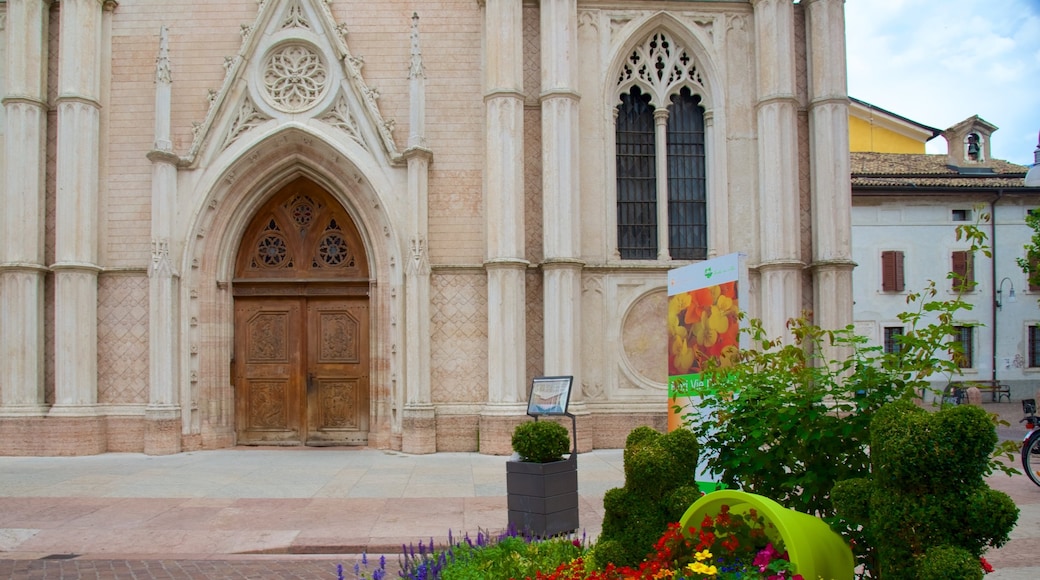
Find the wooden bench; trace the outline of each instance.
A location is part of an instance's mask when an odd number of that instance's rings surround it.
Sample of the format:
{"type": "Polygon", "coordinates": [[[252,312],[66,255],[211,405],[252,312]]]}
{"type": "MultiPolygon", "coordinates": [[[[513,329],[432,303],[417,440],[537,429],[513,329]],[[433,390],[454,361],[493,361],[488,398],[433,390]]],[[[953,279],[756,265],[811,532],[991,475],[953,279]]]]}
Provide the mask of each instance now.
{"type": "Polygon", "coordinates": [[[1001,398],[1006,398],[1010,403],[1010,389],[1008,385],[1002,383],[998,380],[974,380],[968,381],[953,382],[951,385],[954,389],[958,404],[965,402],[966,395],[962,394],[970,387],[976,387],[983,393],[989,393],[991,397],[991,402],[1000,402],[1001,398]]]}

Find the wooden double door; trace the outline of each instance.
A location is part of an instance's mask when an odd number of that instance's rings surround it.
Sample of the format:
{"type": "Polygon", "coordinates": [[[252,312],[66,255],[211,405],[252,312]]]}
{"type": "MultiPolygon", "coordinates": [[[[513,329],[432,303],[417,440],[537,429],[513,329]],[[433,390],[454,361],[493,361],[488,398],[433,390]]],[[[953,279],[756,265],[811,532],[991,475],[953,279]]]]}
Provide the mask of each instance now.
{"type": "Polygon", "coordinates": [[[236,433],[239,444],[275,445],[367,445],[370,413],[369,362],[369,279],[365,249],[354,222],[339,203],[321,187],[304,177],[283,186],[258,212],[245,231],[238,254],[234,284],[235,326],[233,371],[236,433]]]}
{"type": "Polygon", "coordinates": [[[286,297],[237,298],[235,312],[237,334],[235,344],[238,441],[243,444],[312,445],[367,445],[369,414],[368,355],[368,298],[286,297]]]}

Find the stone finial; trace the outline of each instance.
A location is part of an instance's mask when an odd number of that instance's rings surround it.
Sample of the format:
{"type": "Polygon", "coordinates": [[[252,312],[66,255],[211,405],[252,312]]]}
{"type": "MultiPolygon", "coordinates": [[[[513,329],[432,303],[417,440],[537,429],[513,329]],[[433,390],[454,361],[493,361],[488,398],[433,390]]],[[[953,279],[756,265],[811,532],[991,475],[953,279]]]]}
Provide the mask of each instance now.
{"type": "Polygon", "coordinates": [[[168,28],[165,24],[160,27],[160,43],[159,52],[156,61],[156,83],[172,83],[169,57],[168,34],[168,28]]]}

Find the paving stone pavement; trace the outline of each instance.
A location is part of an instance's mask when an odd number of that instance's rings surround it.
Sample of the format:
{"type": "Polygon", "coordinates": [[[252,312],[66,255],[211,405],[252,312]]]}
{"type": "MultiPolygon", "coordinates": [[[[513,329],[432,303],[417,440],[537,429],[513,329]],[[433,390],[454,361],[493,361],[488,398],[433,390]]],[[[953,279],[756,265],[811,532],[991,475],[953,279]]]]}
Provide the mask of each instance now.
{"type": "MultiPolygon", "coordinates": [[[[120,453],[81,457],[0,457],[0,579],[72,578],[121,579],[337,579],[337,565],[343,565],[345,579],[355,578],[353,566],[367,552],[370,571],[381,553],[387,555],[389,578],[396,577],[399,547],[424,541],[444,545],[449,534],[503,531],[507,522],[504,457],[465,453],[415,455],[359,448],[240,448],[160,456],[120,453]]],[[[1009,544],[986,555],[996,569],[986,580],[1034,580],[1040,577],[1040,490],[1023,475],[1009,477],[998,473],[989,478],[990,486],[1010,494],[1022,512],[1009,544]]],[[[598,536],[602,524],[602,494],[624,482],[621,450],[599,450],[579,455],[580,534],[591,540],[598,536]]],[[[1001,414],[1011,425],[1000,429],[1004,438],[1020,438],[1020,404],[986,404],[987,409],[1001,414]]]]}

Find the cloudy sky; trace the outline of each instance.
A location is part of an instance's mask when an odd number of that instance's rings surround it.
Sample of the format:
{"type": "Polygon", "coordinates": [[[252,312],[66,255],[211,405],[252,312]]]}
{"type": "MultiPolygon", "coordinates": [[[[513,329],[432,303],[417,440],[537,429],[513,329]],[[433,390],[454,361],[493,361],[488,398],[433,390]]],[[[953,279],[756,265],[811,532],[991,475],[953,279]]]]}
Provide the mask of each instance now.
{"type": "MultiPolygon", "coordinates": [[[[1040,129],[1040,0],[846,0],[848,89],[851,96],[941,131],[975,114],[1000,128],[991,138],[992,156],[1025,165],[1032,164],[1040,129]]],[[[945,140],[939,137],[928,143],[928,153],[946,153],[945,140]]]]}

